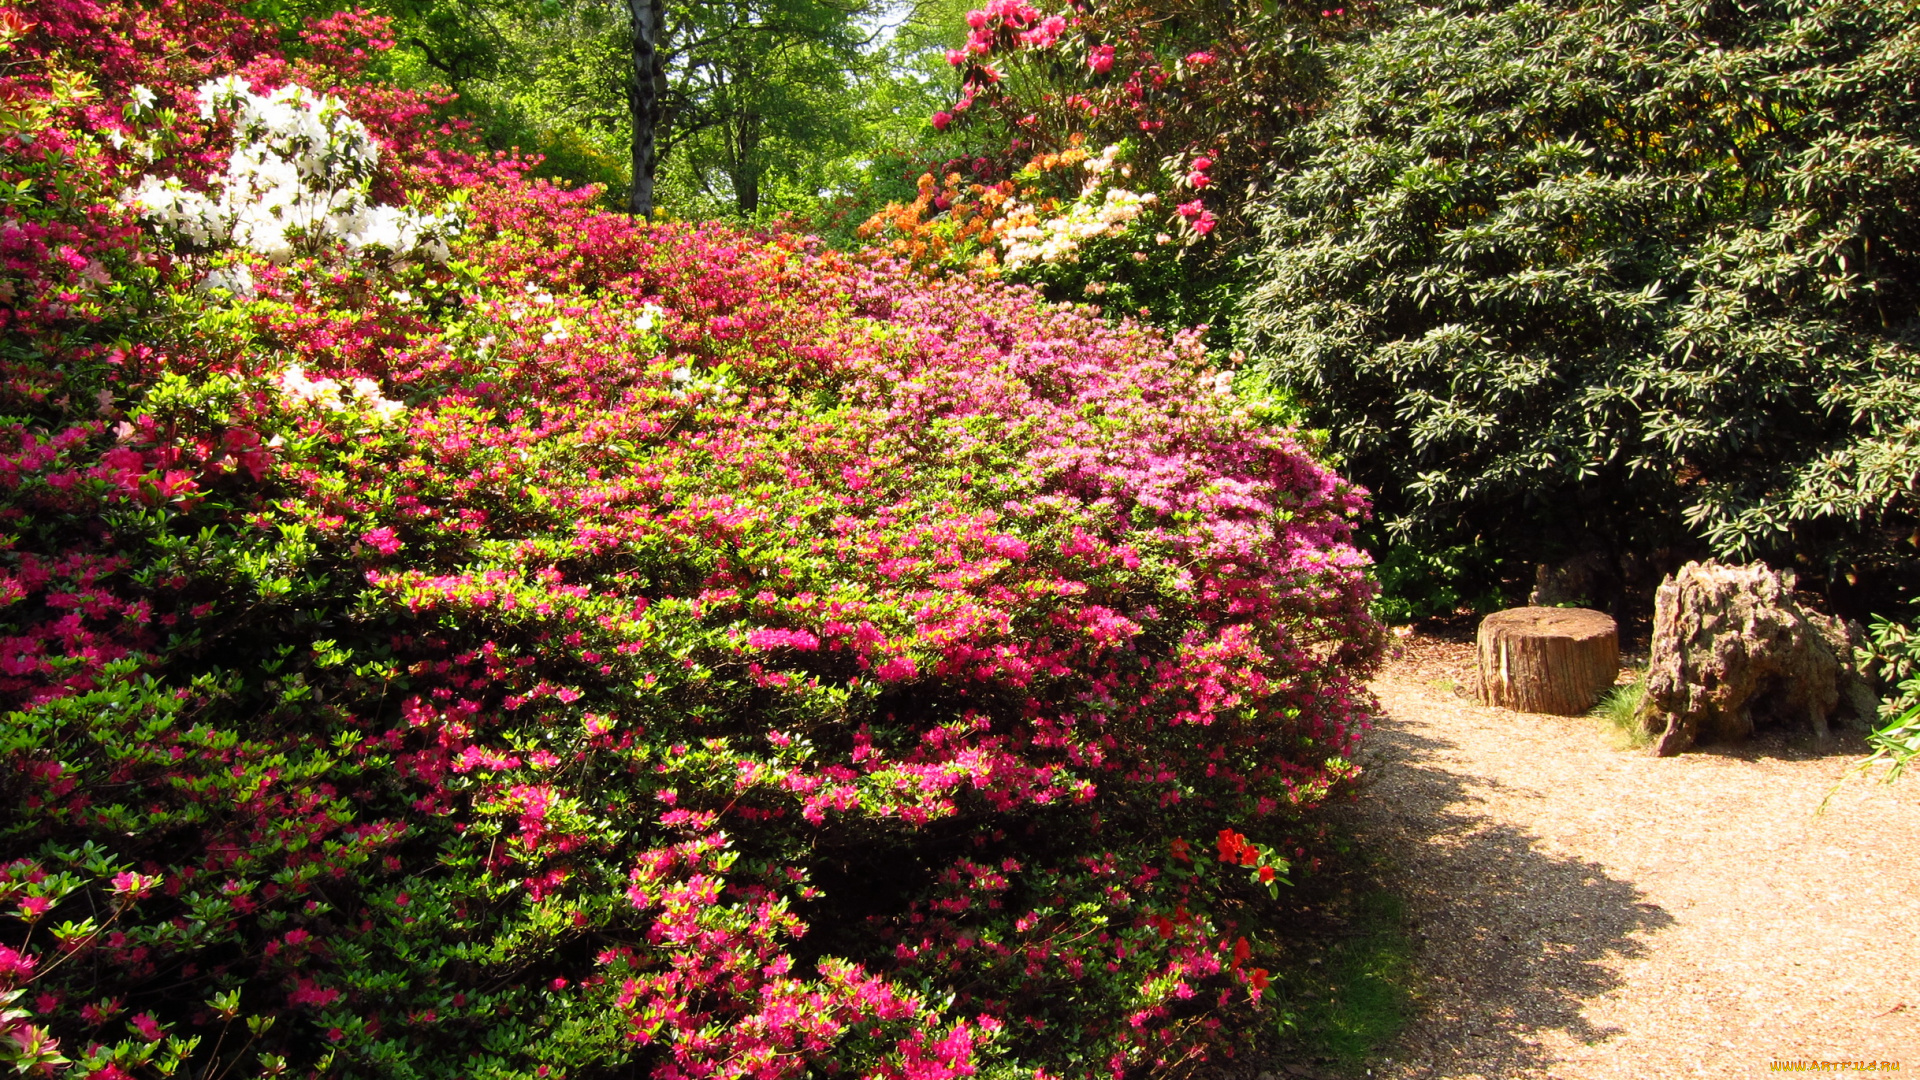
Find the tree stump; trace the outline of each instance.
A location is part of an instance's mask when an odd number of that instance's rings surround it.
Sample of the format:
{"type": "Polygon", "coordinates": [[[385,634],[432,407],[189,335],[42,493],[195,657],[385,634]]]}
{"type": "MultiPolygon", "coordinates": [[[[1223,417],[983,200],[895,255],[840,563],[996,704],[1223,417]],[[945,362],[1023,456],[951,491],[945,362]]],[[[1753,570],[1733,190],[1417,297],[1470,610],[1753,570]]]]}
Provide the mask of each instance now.
{"type": "Polygon", "coordinates": [[[1690,562],[1661,584],[1656,595],[1647,690],[1638,719],[1654,740],[1652,750],[1661,757],[1681,753],[1701,738],[1740,741],[1753,733],[1758,723],[1804,721],[1819,738],[1828,735],[1828,718],[1837,714],[1870,724],[1874,700],[1851,664],[1853,627],[1800,606],[1794,597],[1795,574],[1773,571],[1763,564],[1743,566],[1690,562]]]}
{"type": "Polygon", "coordinates": [[[1573,716],[1588,711],[1617,677],[1619,662],[1617,630],[1614,620],[1602,612],[1580,608],[1524,607],[1495,613],[1482,620],[1478,633],[1480,698],[1484,703],[1522,711],[1573,716]]]}

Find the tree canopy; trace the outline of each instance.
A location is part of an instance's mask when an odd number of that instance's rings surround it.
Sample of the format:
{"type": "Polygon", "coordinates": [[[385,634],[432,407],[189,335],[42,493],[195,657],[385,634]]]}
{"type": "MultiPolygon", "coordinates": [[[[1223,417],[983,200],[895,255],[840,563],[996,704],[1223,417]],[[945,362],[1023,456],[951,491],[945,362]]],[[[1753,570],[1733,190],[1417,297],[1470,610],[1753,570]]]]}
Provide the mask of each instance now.
{"type": "MultiPolygon", "coordinates": [[[[642,6],[657,15],[654,175],[667,207],[685,216],[728,214],[752,219],[765,209],[807,210],[817,203],[837,164],[866,150],[868,109],[855,88],[869,82],[885,58],[873,48],[880,8],[869,0],[677,0],[642,6]]],[[[536,4],[431,0],[381,0],[373,9],[390,17],[395,48],[381,59],[387,75],[415,86],[445,85],[459,96],[458,111],[473,117],[494,147],[544,155],[539,173],[572,182],[600,183],[612,200],[623,200],[631,183],[633,6],[623,0],[545,0],[536,4]]],[[[276,0],[259,8],[290,28],[327,6],[310,0],[276,0]]]]}

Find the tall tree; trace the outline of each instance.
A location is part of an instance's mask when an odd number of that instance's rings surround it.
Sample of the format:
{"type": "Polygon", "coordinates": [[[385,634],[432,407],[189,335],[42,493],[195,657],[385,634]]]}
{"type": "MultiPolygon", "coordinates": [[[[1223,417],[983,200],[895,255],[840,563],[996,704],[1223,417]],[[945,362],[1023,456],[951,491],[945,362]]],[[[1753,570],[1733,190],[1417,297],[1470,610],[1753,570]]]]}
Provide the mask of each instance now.
{"type": "Polygon", "coordinates": [[[656,133],[661,111],[660,84],[666,80],[659,47],[663,8],[659,0],[627,0],[631,34],[628,94],[631,128],[630,142],[631,178],[627,210],[634,216],[647,217],[653,212],[656,133]]]}
{"type": "Polygon", "coordinates": [[[675,142],[687,155],[677,173],[709,200],[747,218],[764,211],[769,193],[791,194],[797,186],[813,197],[823,163],[858,141],[849,89],[856,75],[873,62],[865,48],[869,40],[858,21],[871,10],[867,0],[682,0],[676,36],[669,45],[670,99],[666,105],[675,142]]]}
{"type": "MultiPolygon", "coordinates": [[[[825,184],[826,164],[858,157],[864,129],[852,89],[881,65],[864,25],[883,0],[398,0],[375,0],[371,8],[394,19],[395,49],[385,65],[398,81],[447,85],[499,150],[513,147],[545,156],[544,175],[625,190],[624,209],[648,215],[663,201],[682,211],[755,215],[772,202],[783,210],[798,193],[812,199],[825,184]],[[686,160],[669,163],[683,147],[686,160]]],[[[254,0],[255,7],[292,33],[306,18],[332,10],[332,0],[254,0]]]]}
{"type": "Polygon", "coordinates": [[[866,61],[845,12],[817,3],[728,4],[727,23],[708,22],[712,35],[686,52],[676,128],[684,154],[684,174],[709,198],[748,218],[767,210],[790,208],[795,194],[812,199],[825,184],[825,166],[835,153],[857,143],[856,104],[850,91],[850,70],[866,61]]]}

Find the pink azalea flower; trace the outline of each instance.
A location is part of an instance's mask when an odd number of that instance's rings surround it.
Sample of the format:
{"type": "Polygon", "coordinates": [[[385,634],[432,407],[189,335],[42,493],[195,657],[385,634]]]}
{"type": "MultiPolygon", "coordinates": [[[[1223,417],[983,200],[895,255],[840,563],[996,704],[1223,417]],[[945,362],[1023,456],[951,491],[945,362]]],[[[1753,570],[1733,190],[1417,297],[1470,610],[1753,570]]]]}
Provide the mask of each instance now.
{"type": "Polygon", "coordinates": [[[135,872],[123,872],[114,876],[111,883],[113,892],[117,897],[127,900],[136,900],[144,898],[160,883],[160,878],[135,872]]]}
{"type": "Polygon", "coordinates": [[[30,976],[38,960],[31,955],[21,953],[0,943],[0,986],[10,986],[30,976]]]}
{"type": "Polygon", "coordinates": [[[391,527],[382,526],[363,533],[360,538],[362,542],[373,548],[383,555],[392,555],[398,552],[403,546],[391,527]]]}

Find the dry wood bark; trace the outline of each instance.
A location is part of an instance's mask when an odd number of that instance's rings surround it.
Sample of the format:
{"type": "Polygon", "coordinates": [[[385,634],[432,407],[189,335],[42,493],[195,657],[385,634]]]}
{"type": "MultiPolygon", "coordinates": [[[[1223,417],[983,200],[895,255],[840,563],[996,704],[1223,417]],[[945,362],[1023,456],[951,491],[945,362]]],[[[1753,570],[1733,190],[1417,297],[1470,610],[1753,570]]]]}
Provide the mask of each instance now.
{"type": "Polygon", "coordinates": [[[1753,733],[1757,720],[1806,721],[1819,737],[1827,735],[1829,717],[1839,711],[1862,723],[1873,716],[1873,697],[1852,666],[1849,626],[1804,608],[1794,598],[1795,574],[1773,571],[1763,564],[1743,566],[1690,562],[1661,585],[1656,595],[1647,689],[1639,720],[1654,738],[1653,751],[1663,757],[1681,753],[1703,737],[1737,742],[1753,733]]]}
{"type": "Polygon", "coordinates": [[[1614,620],[1602,612],[1579,608],[1525,607],[1495,613],[1482,621],[1478,635],[1480,696],[1485,703],[1522,711],[1566,715],[1584,713],[1615,680],[1619,664],[1617,629],[1614,620]]]}

